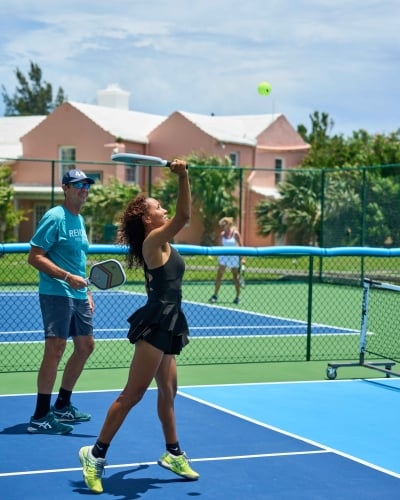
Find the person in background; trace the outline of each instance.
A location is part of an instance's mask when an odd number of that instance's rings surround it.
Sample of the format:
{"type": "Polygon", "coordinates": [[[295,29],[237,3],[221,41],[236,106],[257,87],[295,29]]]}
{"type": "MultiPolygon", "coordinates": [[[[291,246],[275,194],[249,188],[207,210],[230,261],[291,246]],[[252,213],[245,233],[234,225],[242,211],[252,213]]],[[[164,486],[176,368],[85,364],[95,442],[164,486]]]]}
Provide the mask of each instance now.
{"type": "Polygon", "coordinates": [[[94,445],[82,447],[79,451],[79,458],[83,468],[83,477],[88,488],[95,493],[104,492],[101,478],[106,462],[106,454],[114,437],[132,408],[138,405],[154,378],[157,385],[157,409],[164,436],[166,449],[158,461],[159,465],[186,479],[197,480],[200,475],[190,467],[186,454],[181,450],[177,435],[174,402],[177,391],[177,369],[175,356],[187,345],[189,332],[186,318],[181,308],[182,293],[181,286],[185,267],[183,259],[169,243],[190,219],[191,209],[191,198],[187,167],[186,162],[174,159],[169,168],[178,178],[178,191],[175,216],[169,219],[165,210],[156,199],[140,195],[129,203],[122,217],[117,241],[128,248],[127,261],[128,269],[135,265],[144,269],[146,288],[148,298],[146,305],[136,310],[128,320],[130,324],[128,338],[135,346],[134,353],[125,387],[109,408],[99,435],[94,445]]]}
{"type": "MultiPolygon", "coordinates": [[[[233,279],[236,293],[233,303],[238,305],[240,301],[241,284],[239,275],[240,263],[245,266],[245,259],[235,255],[220,255],[218,258],[218,266],[214,292],[210,299],[210,302],[214,303],[218,301],[218,295],[224,273],[227,268],[231,269],[233,279]]],[[[238,230],[233,224],[233,219],[230,217],[224,217],[218,222],[222,230],[220,234],[221,242],[222,246],[230,247],[243,246],[241,236],[238,230]]]]}
{"type": "Polygon", "coordinates": [[[37,378],[37,394],[36,407],[27,430],[31,433],[42,434],[66,434],[72,431],[72,423],[90,421],[91,415],[81,412],[71,404],[72,392],[88,358],[94,350],[93,321],[94,304],[86,280],[86,256],[89,246],[83,218],[80,214],[81,209],[87,199],[90,186],[94,181],[79,170],[70,170],[63,176],[62,187],[64,194],[64,204],[52,208],[44,214],[30,242],[31,246],[27,262],[39,271],[39,299],[44,327],[44,352],[37,378]],[[58,367],[64,353],[69,335],[72,337],[74,349],[65,366],[57,399],[51,407],[51,395],[56,379],[58,367]]]}

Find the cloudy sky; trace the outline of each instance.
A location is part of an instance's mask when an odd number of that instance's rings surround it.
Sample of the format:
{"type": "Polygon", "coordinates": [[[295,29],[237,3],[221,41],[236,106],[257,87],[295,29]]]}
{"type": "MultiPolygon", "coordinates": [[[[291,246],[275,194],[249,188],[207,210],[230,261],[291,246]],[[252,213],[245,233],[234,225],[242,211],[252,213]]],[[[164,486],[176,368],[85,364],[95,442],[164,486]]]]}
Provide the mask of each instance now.
{"type": "MultiPolygon", "coordinates": [[[[13,0],[2,4],[0,23],[0,85],[4,86],[9,96],[14,94],[17,84],[15,73],[17,67],[27,76],[30,60],[39,65],[43,72],[43,80],[53,85],[54,93],[61,86],[70,100],[96,104],[97,91],[115,83],[130,93],[130,110],[167,115],[178,110],[197,113],[223,115],[283,113],[296,128],[298,124],[310,125],[309,115],[315,111],[328,113],[335,123],[332,133],[350,134],[355,130],[364,129],[371,133],[391,133],[400,127],[400,0],[83,0],[13,0]],[[257,86],[260,81],[269,81],[273,92],[268,96],[258,96],[257,86]]],[[[4,115],[5,105],[0,95],[0,115],[4,115]]]]}

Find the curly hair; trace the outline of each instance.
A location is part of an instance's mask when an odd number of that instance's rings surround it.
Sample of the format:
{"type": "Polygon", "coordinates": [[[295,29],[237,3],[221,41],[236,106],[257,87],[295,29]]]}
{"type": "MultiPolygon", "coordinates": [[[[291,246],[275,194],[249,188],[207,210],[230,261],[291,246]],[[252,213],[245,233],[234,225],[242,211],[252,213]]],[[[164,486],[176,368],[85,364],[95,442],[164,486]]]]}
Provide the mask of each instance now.
{"type": "Polygon", "coordinates": [[[146,213],[147,205],[147,197],[143,194],[137,195],[137,197],[130,201],[122,215],[120,221],[120,226],[117,237],[117,243],[128,247],[128,251],[126,259],[128,268],[132,268],[135,264],[136,267],[142,267],[144,263],[142,248],[143,242],[145,238],[145,231],[142,216],[146,213]]]}

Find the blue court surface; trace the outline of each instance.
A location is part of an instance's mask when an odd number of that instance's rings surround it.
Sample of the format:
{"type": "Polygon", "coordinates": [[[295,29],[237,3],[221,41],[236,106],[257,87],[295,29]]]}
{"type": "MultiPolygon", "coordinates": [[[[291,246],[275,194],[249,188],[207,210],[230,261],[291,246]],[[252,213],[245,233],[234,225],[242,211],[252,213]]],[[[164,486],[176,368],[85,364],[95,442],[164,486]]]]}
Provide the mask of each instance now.
{"type": "MultiPolygon", "coordinates": [[[[182,305],[188,320],[191,337],[217,337],[303,335],[307,335],[307,322],[252,312],[239,309],[185,301],[182,305]],[[217,308],[219,314],[214,314],[217,308]]],[[[7,307],[7,316],[3,318],[0,330],[0,342],[6,342],[43,341],[43,329],[37,292],[0,293],[0,301],[6,299],[7,307]],[[30,311],[24,317],[21,313],[21,302],[25,311],[30,311]]],[[[103,339],[126,339],[128,327],[127,318],[138,308],[145,304],[146,297],[143,293],[114,292],[94,292],[96,311],[94,317],[94,325],[97,342],[103,339]]],[[[311,335],[359,335],[359,331],[332,325],[314,324],[311,327],[311,335]]]]}
{"type": "MultiPolygon", "coordinates": [[[[398,417],[400,413],[400,386],[398,378],[368,380],[305,382],[182,387],[177,397],[176,405],[180,442],[192,461],[192,467],[202,475],[197,482],[187,481],[156,465],[157,459],[164,449],[163,439],[156,413],[156,389],[150,389],[138,406],[132,410],[109,449],[106,470],[103,480],[104,492],[100,498],[116,500],[191,498],[214,499],[231,499],[338,500],[398,498],[400,489],[400,441],[398,429],[398,417]]],[[[0,492],[4,500],[25,499],[58,500],[94,497],[84,485],[77,455],[80,447],[94,443],[109,406],[119,391],[76,392],[73,403],[81,409],[92,413],[92,421],[75,425],[74,432],[66,436],[30,435],[25,431],[35,402],[35,395],[0,396],[0,492]]]]}

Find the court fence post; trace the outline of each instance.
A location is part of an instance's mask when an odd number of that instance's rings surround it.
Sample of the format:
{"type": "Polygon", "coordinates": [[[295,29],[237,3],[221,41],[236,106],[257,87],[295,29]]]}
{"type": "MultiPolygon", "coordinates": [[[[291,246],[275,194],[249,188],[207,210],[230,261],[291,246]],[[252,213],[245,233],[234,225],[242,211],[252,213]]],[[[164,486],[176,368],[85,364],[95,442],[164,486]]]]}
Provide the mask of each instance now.
{"type": "Polygon", "coordinates": [[[51,207],[52,209],[55,205],[55,162],[53,159],[51,162],[51,207]]]}
{"type": "Polygon", "coordinates": [[[306,360],[310,362],[311,356],[311,344],[312,322],[312,310],[313,304],[312,306],[313,284],[313,274],[314,260],[313,255],[309,255],[309,265],[308,288],[308,300],[307,323],[307,330],[306,353],[306,360]]]}

